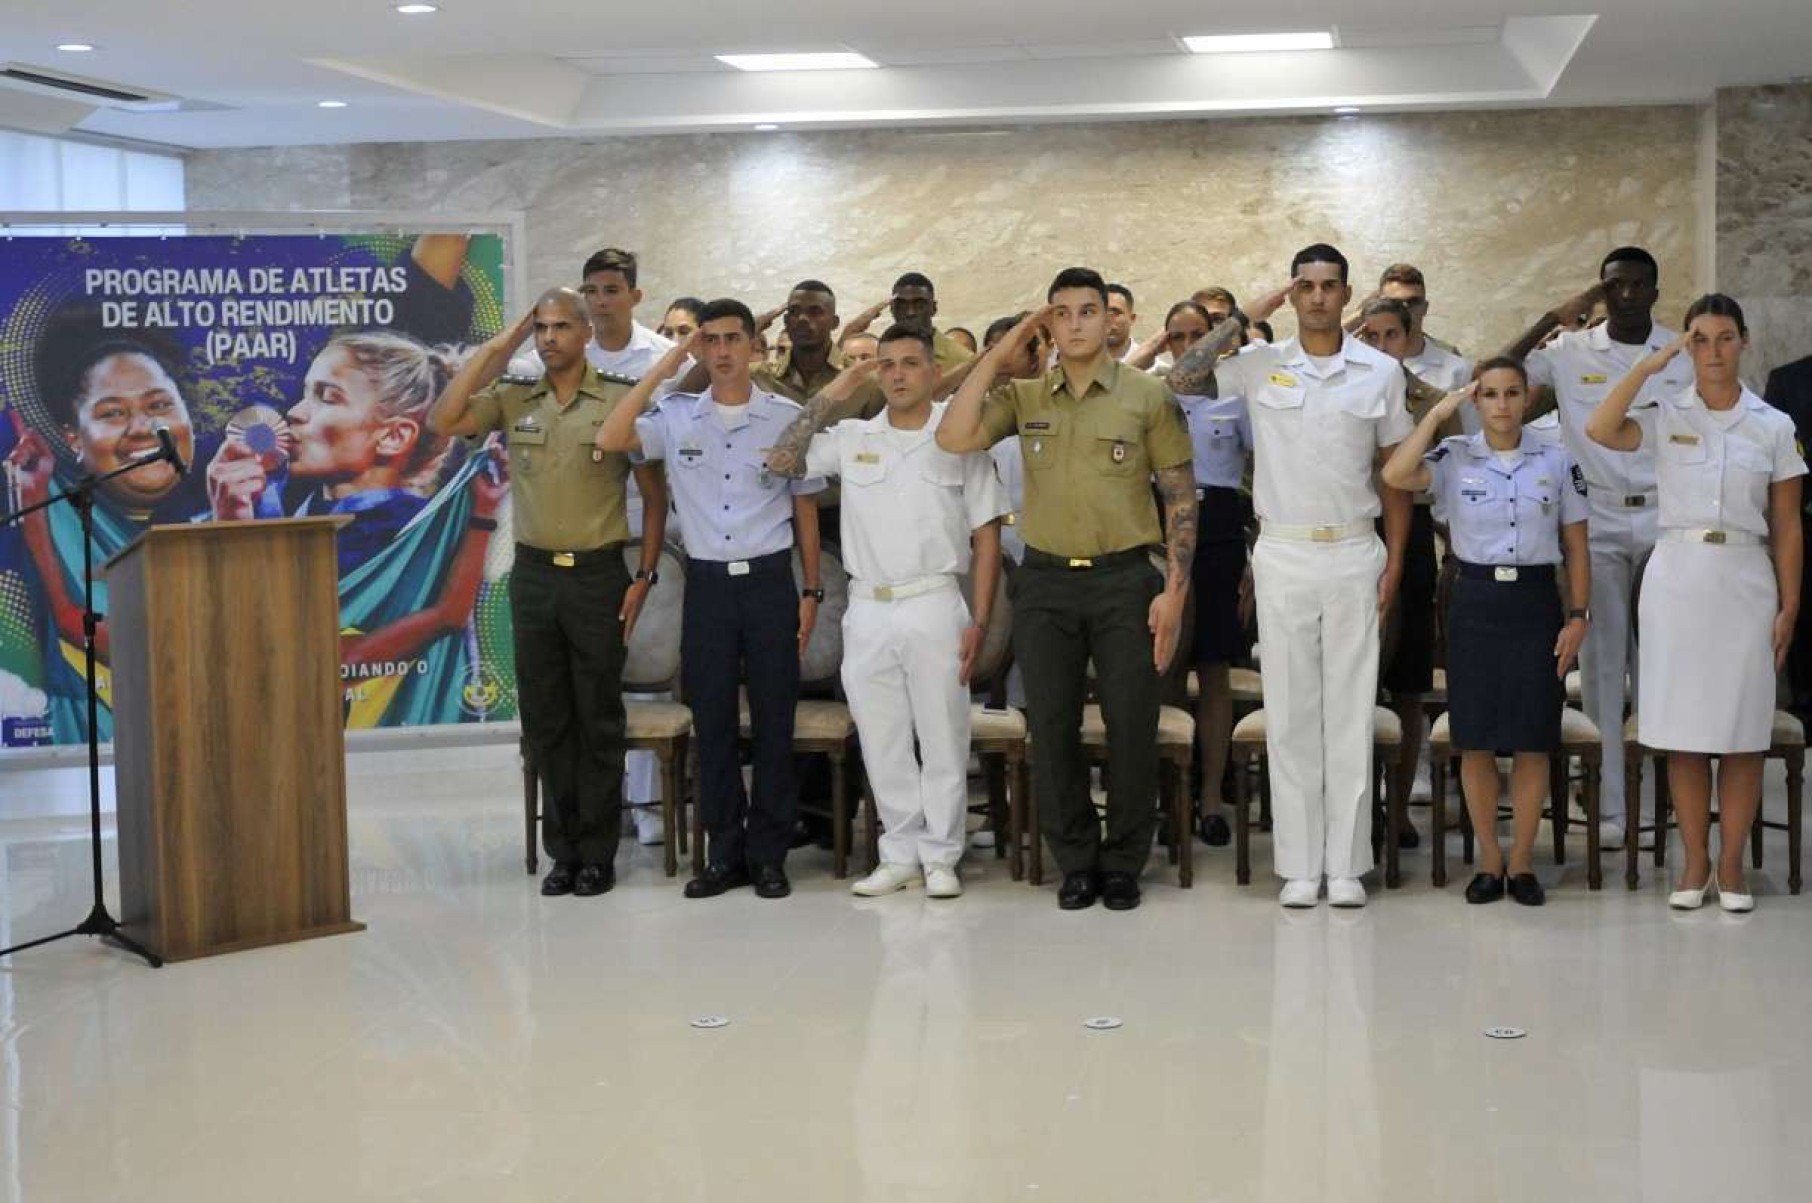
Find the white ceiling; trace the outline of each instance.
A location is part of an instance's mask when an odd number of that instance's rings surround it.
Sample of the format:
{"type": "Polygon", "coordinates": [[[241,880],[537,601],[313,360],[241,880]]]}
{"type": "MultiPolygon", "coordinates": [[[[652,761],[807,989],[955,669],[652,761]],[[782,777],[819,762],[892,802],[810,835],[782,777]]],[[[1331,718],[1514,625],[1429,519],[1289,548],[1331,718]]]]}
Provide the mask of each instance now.
{"type": "Polygon", "coordinates": [[[63,99],[0,84],[0,127],[79,132],[190,147],[736,130],[771,121],[793,128],[1060,121],[1324,111],[1342,103],[1389,110],[1701,102],[1718,87],[1812,76],[1812,7],[1807,0],[1512,0],[1513,6],[1479,0],[1259,0],[1236,8],[1183,0],[918,1],[895,6],[783,0],[660,0],[634,7],[597,0],[450,0],[432,17],[401,17],[387,0],[317,0],[304,4],[246,0],[0,0],[0,61],[168,95],[175,111],[142,111],[63,99]],[[1335,51],[1193,57],[1180,48],[1182,35],[1334,28],[1341,47],[1335,51]],[[732,71],[711,58],[717,53],[855,49],[883,64],[882,70],[758,75],[732,71]],[[95,43],[96,53],[74,55],[53,49],[66,40],[95,43]],[[317,108],[328,97],[349,102],[345,109],[317,108]]]}

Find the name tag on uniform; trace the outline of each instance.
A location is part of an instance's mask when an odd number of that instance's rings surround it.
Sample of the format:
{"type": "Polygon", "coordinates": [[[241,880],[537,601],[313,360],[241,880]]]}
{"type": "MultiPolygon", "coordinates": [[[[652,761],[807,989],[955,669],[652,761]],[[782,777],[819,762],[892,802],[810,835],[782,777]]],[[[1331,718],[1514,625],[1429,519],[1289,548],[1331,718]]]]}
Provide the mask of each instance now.
{"type": "Polygon", "coordinates": [[[878,454],[870,452],[860,452],[855,455],[854,460],[857,464],[880,464],[881,458],[878,454]]]}
{"type": "Polygon", "coordinates": [[[1049,421],[1038,420],[1040,421],[1030,421],[1025,424],[1024,429],[1031,431],[1048,431],[1052,428],[1049,421]]]}
{"type": "Polygon", "coordinates": [[[1278,387],[1291,388],[1298,387],[1299,382],[1295,376],[1285,373],[1271,373],[1268,378],[1269,383],[1278,387]]]}
{"type": "Polygon", "coordinates": [[[1694,434],[1682,434],[1676,433],[1669,436],[1669,442],[1676,445],[1695,446],[1701,443],[1700,437],[1694,434]]]}
{"type": "Polygon", "coordinates": [[[681,447],[678,451],[679,457],[684,460],[690,460],[702,456],[702,448],[694,447],[681,447]]]}
{"type": "Polygon", "coordinates": [[[1588,373],[1583,375],[1579,378],[1581,383],[1590,385],[1603,384],[1607,382],[1608,378],[1605,374],[1599,373],[1588,373]]]}

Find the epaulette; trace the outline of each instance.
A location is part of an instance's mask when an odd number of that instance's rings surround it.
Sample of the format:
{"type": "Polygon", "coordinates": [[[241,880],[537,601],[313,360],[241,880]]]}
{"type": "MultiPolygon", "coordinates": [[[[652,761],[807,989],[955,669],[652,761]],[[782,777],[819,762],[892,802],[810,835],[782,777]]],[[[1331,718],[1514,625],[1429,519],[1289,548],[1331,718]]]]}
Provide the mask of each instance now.
{"type": "Polygon", "coordinates": [[[506,371],[498,379],[499,383],[516,386],[532,386],[540,382],[541,377],[533,374],[506,371]]]}
{"type": "Polygon", "coordinates": [[[1573,463],[1570,467],[1570,478],[1572,486],[1580,496],[1588,496],[1588,487],[1582,470],[1579,464],[1573,463]]]}
{"type": "Polygon", "coordinates": [[[1425,459],[1430,462],[1436,462],[1446,457],[1452,449],[1443,442],[1425,456],[1425,459]]]}
{"type": "Polygon", "coordinates": [[[639,378],[620,373],[606,371],[599,369],[595,369],[599,378],[606,382],[632,387],[640,383],[639,378]]]}

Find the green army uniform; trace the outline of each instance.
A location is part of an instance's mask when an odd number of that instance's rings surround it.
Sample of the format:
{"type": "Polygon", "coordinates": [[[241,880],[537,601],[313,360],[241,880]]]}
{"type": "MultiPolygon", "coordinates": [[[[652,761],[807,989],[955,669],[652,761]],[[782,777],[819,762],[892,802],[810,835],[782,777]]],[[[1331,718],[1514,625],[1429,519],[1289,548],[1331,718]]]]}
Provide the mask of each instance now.
{"type": "Polygon", "coordinates": [[[612,863],[618,841],[627,732],[621,682],[626,653],[618,616],[630,578],[621,553],[629,538],[625,487],[632,468],[626,455],[596,451],[595,432],[635,382],[589,368],[574,400],[563,408],[545,377],[530,383],[509,378],[473,395],[468,413],[480,432],[503,431],[508,451],[515,553],[510,590],[519,704],[523,734],[543,783],[543,842],[549,858],[560,864],[612,863]]]}
{"type": "Polygon", "coordinates": [[[1026,545],[1023,563],[1010,579],[1015,656],[1024,673],[1043,832],[1063,872],[1140,872],[1149,856],[1155,825],[1159,678],[1154,668],[1148,608],[1165,583],[1149,556],[1163,538],[1151,486],[1152,473],[1191,464],[1194,452],[1181,409],[1163,382],[1105,357],[1079,398],[1060,369],[995,390],[983,401],[981,423],[990,443],[1018,434],[1024,465],[1024,507],[1018,524],[1026,545]],[[1105,839],[1093,805],[1079,731],[1091,659],[1108,734],[1108,807],[1105,839]]]}

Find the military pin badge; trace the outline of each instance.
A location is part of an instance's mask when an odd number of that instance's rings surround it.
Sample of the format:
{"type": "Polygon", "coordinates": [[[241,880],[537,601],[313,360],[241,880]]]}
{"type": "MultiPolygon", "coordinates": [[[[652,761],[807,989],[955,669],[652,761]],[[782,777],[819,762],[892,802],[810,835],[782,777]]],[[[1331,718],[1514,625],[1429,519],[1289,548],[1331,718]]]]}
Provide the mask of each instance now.
{"type": "Polygon", "coordinates": [[[1113,447],[1112,454],[1113,463],[1118,464],[1125,462],[1126,457],[1126,446],[1124,443],[1116,442],[1113,447]]]}
{"type": "Polygon", "coordinates": [[[284,416],[274,408],[264,405],[254,405],[240,411],[229,420],[225,429],[227,441],[241,444],[254,454],[267,473],[274,473],[288,464],[295,442],[293,431],[284,416]]]}

